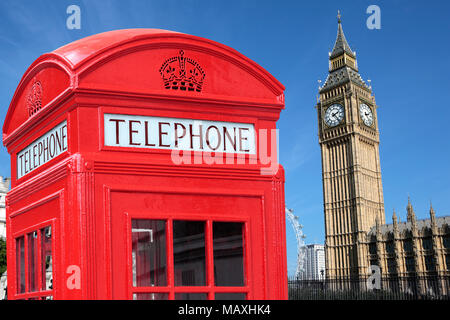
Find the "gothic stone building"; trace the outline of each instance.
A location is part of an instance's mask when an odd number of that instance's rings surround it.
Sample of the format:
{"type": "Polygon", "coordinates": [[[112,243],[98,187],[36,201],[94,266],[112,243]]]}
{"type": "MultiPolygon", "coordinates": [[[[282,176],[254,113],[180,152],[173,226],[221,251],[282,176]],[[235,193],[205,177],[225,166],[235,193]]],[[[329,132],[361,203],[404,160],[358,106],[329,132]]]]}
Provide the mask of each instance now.
{"type": "Polygon", "coordinates": [[[369,245],[369,259],[371,265],[377,265],[381,268],[382,274],[390,276],[395,275],[439,276],[448,275],[450,266],[450,216],[442,217],[436,217],[432,205],[429,212],[430,218],[421,220],[416,219],[415,213],[409,199],[408,198],[407,213],[407,222],[402,222],[398,221],[395,210],[392,217],[393,223],[381,225],[378,223],[370,229],[367,235],[367,241],[369,245]]]}
{"type": "Polygon", "coordinates": [[[352,51],[344,35],[339,16],[336,42],[329,56],[329,74],[323,86],[319,88],[318,102],[316,106],[318,116],[319,142],[321,149],[325,228],[326,278],[359,278],[369,276],[371,272],[370,265],[379,265],[382,276],[395,275],[416,275],[449,274],[449,217],[435,217],[434,211],[430,209],[430,220],[416,220],[411,203],[408,203],[408,218],[406,222],[398,222],[394,213],[393,224],[386,224],[381,176],[379,148],[379,135],[376,102],[371,88],[360,76],[355,52],[352,51]]]}

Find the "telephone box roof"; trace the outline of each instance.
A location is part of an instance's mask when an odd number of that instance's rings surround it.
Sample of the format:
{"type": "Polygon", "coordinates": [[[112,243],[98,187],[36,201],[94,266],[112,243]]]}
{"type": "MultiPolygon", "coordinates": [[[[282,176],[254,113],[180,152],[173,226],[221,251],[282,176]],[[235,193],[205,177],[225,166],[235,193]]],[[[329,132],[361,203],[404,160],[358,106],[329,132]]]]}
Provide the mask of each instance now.
{"type": "Polygon", "coordinates": [[[184,35],[181,33],[169,30],[157,29],[136,29],[124,29],[105,32],[89,36],[75,41],[65,45],[51,52],[66,60],[69,64],[75,68],[82,63],[90,58],[103,52],[113,47],[126,43],[132,42],[151,37],[159,37],[164,36],[168,37],[176,35],[184,35]]]}
{"type": "MultiPolygon", "coordinates": [[[[248,101],[257,104],[284,107],[284,86],[268,72],[256,63],[233,49],[227,46],[208,39],[177,32],[159,29],[137,29],[116,30],[97,34],[72,42],[57,49],[52,52],[41,55],[27,70],[23,76],[14,94],[3,125],[3,143],[10,139],[14,131],[14,136],[23,131],[23,126],[28,126],[37,121],[39,117],[32,117],[27,110],[27,104],[30,100],[30,96],[43,92],[38,111],[59,103],[81,88],[95,87],[98,80],[111,78],[111,71],[106,75],[102,76],[98,74],[100,69],[115,59],[141,51],[158,49],[163,50],[166,56],[162,56],[155,60],[146,60],[146,64],[156,64],[152,68],[158,72],[161,59],[169,58],[167,51],[172,50],[170,54],[177,53],[182,49],[186,50],[189,58],[193,52],[204,57],[212,72],[208,75],[210,83],[213,76],[217,81],[195,99],[208,99],[212,101],[218,99],[233,101],[244,103],[248,101]],[[44,78],[47,83],[40,84],[36,87],[35,83],[39,81],[39,77],[44,78]],[[93,80],[92,74],[96,74],[97,78],[93,80]],[[231,78],[237,74],[239,78],[231,78]]],[[[167,95],[167,91],[157,89],[150,87],[146,87],[147,93],[167,95]]],[[[148,78],[153,77],[151,84],[162,81],[156,81],[156,74],[151,74],[148,78]]],[[[123,84],[115,83],[117,90],[124,88],[123,84]]],[[[181,96],[183,92],[171,92],[172,96],[181,96]]],[[[130,64],[137,63],[132,59],[128,59],[130,64]]],[[[122,68],[127,70],[132,68],[122,68]]]]}

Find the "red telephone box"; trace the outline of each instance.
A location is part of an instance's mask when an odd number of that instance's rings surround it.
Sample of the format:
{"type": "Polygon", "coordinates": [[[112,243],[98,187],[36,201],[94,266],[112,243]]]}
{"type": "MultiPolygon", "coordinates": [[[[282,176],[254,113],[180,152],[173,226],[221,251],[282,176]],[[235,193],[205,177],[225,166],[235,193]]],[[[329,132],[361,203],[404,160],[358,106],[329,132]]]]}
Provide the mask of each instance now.
{"type": "Polygon", "coordinates": [[[284,105],[283,85],[257,64],[231,48],[207,39],[170,31],[149,29],[132,29],[102,33],[76,41],[38,58],[25,73],[14,95],[3,126],[3,141],[11,156],[12,188],[7,197],[7,225],[8,299],[287,299],[284,199],[284,171],[277,161],[276,122],[284,105]]]}

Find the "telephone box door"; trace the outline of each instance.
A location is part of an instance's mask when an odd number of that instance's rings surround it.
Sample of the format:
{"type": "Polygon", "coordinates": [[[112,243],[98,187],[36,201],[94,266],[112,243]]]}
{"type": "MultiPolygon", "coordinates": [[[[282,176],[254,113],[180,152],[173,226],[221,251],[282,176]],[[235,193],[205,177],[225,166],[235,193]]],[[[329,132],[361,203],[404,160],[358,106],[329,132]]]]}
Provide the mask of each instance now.
{"type": "Polygon", "coordinates": [[[112,291],[114,299],[253,299],[263,298],[264,256],[262,246],[250,247],[249,243],[263,243],[264,229],[262,219],[261,196],[255,195],[230,194],[229,192],[212,191],[208,193],[173,189],[167,192],[157,191],[128,192],[124,190],[110,191],[111,207],[112,267],[112,291]]]}

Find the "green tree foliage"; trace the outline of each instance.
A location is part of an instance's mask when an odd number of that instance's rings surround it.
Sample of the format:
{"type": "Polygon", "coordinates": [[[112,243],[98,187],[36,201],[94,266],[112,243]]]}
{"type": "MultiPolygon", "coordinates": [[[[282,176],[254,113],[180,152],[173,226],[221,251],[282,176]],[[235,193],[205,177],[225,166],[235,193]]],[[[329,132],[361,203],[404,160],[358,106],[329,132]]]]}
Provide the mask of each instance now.
{"type": "Polygon", "coordinates": [[[6,241],[0,238],[0,275],[4,273],[6,270],[6,241]]]}

